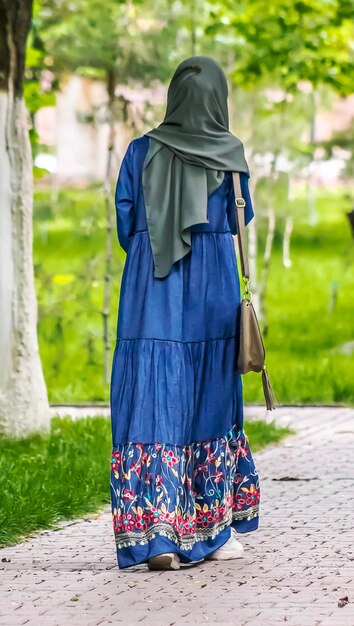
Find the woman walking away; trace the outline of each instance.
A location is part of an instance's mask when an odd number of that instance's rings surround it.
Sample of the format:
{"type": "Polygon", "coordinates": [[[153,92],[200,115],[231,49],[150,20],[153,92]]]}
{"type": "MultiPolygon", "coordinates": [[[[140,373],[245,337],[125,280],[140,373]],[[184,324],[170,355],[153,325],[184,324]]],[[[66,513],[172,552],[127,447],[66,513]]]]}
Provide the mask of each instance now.
{"type": "Polygon", "coordinates": [[[209,57],[194,56],[179,64],[169,86],[166,115],[161,125],[130,143],[121,166],[115,195],[119,243],[127,253],[121,284],[116,347],[114,352],[111,383],[111,410],[113,449],[111,471],[111,496],[118,565],[121,569],[146,562],[150,569],[173,569],[205,559],[229,559],[241,557],[244,549],[235,534],[257,530],[259,517],[259,479],[243,424],[242,380],[234,364],[238,341],[240,290],[233,236],[236,232],[235,201],[232,172],[240,172],[246,224],[253,218],[253,210],[248,188],[249,172],[241,141],[229,131],[226,77],[217,63],[209,57]]]}

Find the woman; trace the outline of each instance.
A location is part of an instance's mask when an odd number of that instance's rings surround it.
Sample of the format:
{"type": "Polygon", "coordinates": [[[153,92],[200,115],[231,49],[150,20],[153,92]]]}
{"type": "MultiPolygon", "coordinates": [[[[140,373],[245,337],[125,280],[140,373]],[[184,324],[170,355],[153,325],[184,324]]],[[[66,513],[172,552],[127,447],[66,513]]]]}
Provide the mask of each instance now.
{"type": "Polygon", "coordinates": [[[169,86],[166,115],[160,126],[130,143],[120,169],[115,195],[119,243],[127,253],[121,284],[117,336],[111,379],[111,412],[113,447],[111,481],[112,510],[119,568],[147,562],[150,569],[179,569],[181,565],[205,559],[227,559],[242,557],[243,547],[235,535],[258,529],[259,480],[243,425],[242,381],[234,365],[238,334],[240,291],[233,237],[236,232],[235,205],[232,171],[240,172],[246,224],[253,218],[253,211],[248,188],[249,173],[241,141],[229,132],[226,76],[211,57],[190,57],[179,65],[169,86]]]}

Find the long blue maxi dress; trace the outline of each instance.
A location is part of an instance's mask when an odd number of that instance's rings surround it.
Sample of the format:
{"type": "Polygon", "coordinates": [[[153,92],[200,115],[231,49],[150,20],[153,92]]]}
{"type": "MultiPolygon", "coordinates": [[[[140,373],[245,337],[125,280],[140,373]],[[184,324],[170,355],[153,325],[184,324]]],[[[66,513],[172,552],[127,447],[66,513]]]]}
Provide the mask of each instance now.
{"type": "MultiPolygon", "coordinates": [[[[113,448],[111,468],[111,502],[118,563],[120,569],[144,562],[160,553],[176,552],[183,563],[201,559],[225,543],[231,535],[231,525],[241,534],[258,529],[260,492],[259,479],[243,424],[242,380],[235,367],[239,318],[240,290],[233,236],[236,232],[234,192],[231,173],[227,172],[222,185],[208,197],[208,223],[192,226],[192,249],[187,255],[173,264],[170,275],[155,279],[142,186],[142,167],[149,145],[149,137],[143,136],[130,142],[120,169],[115,196],[118,236],[121,246],[127,253],[122,278],[118,314],[117,337],[113,359],[111,381],[111,415],[113,448]]],[[[245,218],[247,224],[254,215],[248,188],[248,177],[241,175],[242,194],[246,201],[245,218]]]]}

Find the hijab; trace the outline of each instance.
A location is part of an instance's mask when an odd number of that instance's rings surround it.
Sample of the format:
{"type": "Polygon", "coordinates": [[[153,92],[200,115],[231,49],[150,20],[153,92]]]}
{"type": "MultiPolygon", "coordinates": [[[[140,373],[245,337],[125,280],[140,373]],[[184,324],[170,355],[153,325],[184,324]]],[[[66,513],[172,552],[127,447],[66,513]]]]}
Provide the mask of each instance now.
{"type": "Polygon", "coordinates": [[[205,56],[193,56],[182,62],[175,71],[168,89],[165,118],[159,126],[146,133],[149,138],[149,148],[144,161],[142,180],[148,228],[155,268],[154,276],[162,278],[168,275],[174,262],[188,254],[191,249],[191,225],[208,223],[207,212],[208,196],[222,184],[226,170],[249,173],[242,142],[229,131],[229,121],[227,101],[228,89],[226,77],[222,69],[212,58],[205,56]]]}

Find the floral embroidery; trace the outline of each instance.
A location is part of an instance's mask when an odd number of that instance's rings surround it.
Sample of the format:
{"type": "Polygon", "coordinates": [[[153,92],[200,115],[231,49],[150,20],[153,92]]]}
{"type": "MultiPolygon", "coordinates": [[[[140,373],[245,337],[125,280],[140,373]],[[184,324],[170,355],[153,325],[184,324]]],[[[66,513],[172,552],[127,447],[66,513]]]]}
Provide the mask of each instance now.
{"type": "Polygon", "coordinates": [[[129,514],[123,514],[122,517],[122,528],[127,531],[128,531],[132,530],[135,524],[134,518],[133,518],[132,514],[128,513],[129,514]]]}
{"type": "Polygon", "coordinates": [[[211,510],[208,509],[208,505],[204,504],[202,510],[200,506],[201,505],[196,504],[196,508],[197,508],[201,509],[198,514],[197,519],[197,524],[199,523],[202,527],[206,528],[210,526],[214,520],[214,517],[211,510]]]}
{"type": "Polygon", "coordinates": [[[113,452],[111,464],[112,470],[117,470],[118,466],[119,465],[121,456],[119,451],[115,452],[113,452]]]}
{"type": "Polygon", "coordinates": [[[252,484],[249,489],[247,488],[241,488],[245,493],[246,491],[246,504],[250,505],[251,504],[258,504],[260,498],[260,494],[259,489],[256,489],[254,484],[252,484]]]}
{"type": "Polygon", "coordinates": [[[213,477],[215,481],[216,482],[220,482],[223,478],[223,473],[221,471],[217,471],[213,476],[213,477]]]}
{"type": "Polygon", "coordinates": [[[125,498],[127,500],[134,500],[134,495],[132,490],[124,489],[123,492],[123,498],[125,498]]]}
{"type": "Polygon", "coordinates": [[[168,451],[164,451],[163,454],[162,461],[168,465],[169,467],[173,467],[173,465],[177,463],[177,459],[171,449],[168,451]]]}
{"type": "Polygon", "coordinates": [[[180,446],[161,443],[145,444],[132,442],[120,445],[113,450],[111,466],[111,491],[113,523],[117,547],[148,543],[156,535],[166,536],[183,549],[191,549],[196,541],[215,536],[228,525],[248,522],[259,515],[260,491],[259,480],[250,449],[247,436],[243,430],[231,429],[225,436],[213,441],[196,442],[187,446],[180,446]]]}

